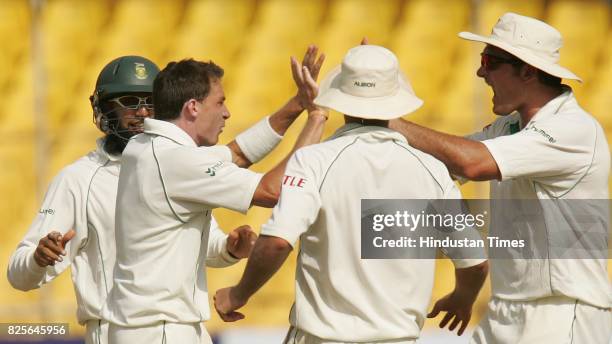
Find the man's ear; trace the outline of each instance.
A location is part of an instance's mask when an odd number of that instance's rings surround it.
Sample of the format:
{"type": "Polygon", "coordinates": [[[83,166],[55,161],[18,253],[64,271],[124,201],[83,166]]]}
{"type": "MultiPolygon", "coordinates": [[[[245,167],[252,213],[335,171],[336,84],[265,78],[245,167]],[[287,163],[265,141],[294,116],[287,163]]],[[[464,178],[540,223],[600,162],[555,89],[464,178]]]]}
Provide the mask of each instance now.
{"type": "Polygon", "coordinates": [[[521,77],[524,81],[537,80],[539,71],[538,69],[530,65],[526,64],[524,64],[521,68],[520,73],[521,77]]]}
{"type": "Polygon", "coordinates": [[[195,119],[197,116],[197,102],[195,99],[191,99],[186,102],[185,103],[183,107],[183,111],[186,115],[188,119],[195,119]]]}

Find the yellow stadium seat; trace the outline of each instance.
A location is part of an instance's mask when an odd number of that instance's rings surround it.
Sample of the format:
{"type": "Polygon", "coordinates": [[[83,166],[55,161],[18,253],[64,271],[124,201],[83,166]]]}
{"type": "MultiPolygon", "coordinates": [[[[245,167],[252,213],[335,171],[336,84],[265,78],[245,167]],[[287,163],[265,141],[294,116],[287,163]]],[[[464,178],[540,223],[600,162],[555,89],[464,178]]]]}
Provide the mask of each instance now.
{"type": "Polygon", "coordinates": [[[252,29],[246,43],[254,43],[258,47],[264,47],[271,43],[272,45],[281,44],[298,47],[313,41],[315,32],[318,28],[323,11],[323,7],[321,1],[300,0],[293,1],[275,0],[268,0],[262,4],[254,21],[252,29]]]}
{"type": "Polygon", "coordinates": [[[4,0],[0,7],[0,40],[3,42],[11,42],[8,44],[4,44],[0,55],[3,62],[13,62],[17,55],[21,53],[28,47],[29,43],[30,23],[31,15],[28,1],[22,0],[4,0]]]}
{"type": "Polygon", "coordinates": [[[348,30],[353,27],[372,27],[380,25],[384,26],[388,28],[393,26],[399,12],[400,2],[396,0],[383,0],[379,1],[359,0],[339,0],[332,2],[329,11],[329,21],[338,25],[347,25],[348,30]]]}
{"type": "Polygon", "coordinates": [[[49,2],[43,7],[42,18],[42,27],[44,34],[44,47],[46,55],[55,54],[64,55],[79,54],[87,56],[96,43],[96,39],[90,39],[97,36],[101,26],[107,18],[109,11],[107,7],[107,2],[101,1],[54,0],[49,2]]]}
{"type": "Polygon", "coordinates": [[[596,0],[556,0],[550,2],[547,12],[547,22],[558,29],[563,34],[564,38],[571,37],[581,36],[585,39],[589,35],[595,35],[595,37],[589,37],[583,41],[588,41],[594,39],[599,39],[607,33],[608,25],[610,14],[610,5],[604,1],[596,0]],[[580,26],[575,24],[580,22],[580,26]]]}
{"type": "Polygon", "coordinates": [[[107,3],[102,1],[88,1],[59,0],[45,3],[42,14],[44,65],[47,76],[47,110],[51,131],[55,130],[60,127],[72,100],[72,94],[83,73],[84,66],[92,51],[96,46],[96,40],[91,38],[97,36],[103,23],[106,19],[108,11],[107,3]]]}
{"type": "Polygon", "coordinates": [[[211,35],[223,34],[232,28],[239,28],[244,29],[252,19],[255,2],[251,1],[235,0],[192,0],[187,3],[183,20],[183,27],[198,31],[203,34],[209,33],[211,35]],[[214,29],[220,29],[220,33],[214,32],[214,29]]]}
{"type": "MultiPolygon", "coordinates": [[[[37,185],[36,180],[38,165],[36,162],[36,146],[34,143],[35,135],[32,133],[27,134],[16,132],[3,132],[0,144],[0,165],[2,168],[0,171],[0,192],[5,196],[5,200],[0,205],[0,219],[10,228],[25,217],[33,217],[35,213],[31,203],[36,197],[37,185]]],[[[10,241],[7,236],[7,241],[10,241]]],[[[8,235],[11,233],[4,233],[8,235]]]]}
{"type": "Polygon", "coordinates": [[[234,0],[227,1],[213,0],[195,0],[189,2],[185,8],[184,17],[176,32],[176,36],[170,41],[170,46],[163,60],[172,61],[190,57],[200,60],[212,60],[225,67],[232,62],[242,43],[241,38],[245,35],[245,31],[252,19],[253,7],[254,2],[234,0]]]}
{"type": "Polygon", "coordinates": [[[110,21],[105,27],[107,29],[102,36],[99,43],[96,57],[103,60],[109,60],[118,55],[143,55],[153,60],[159,60],[165,56],[170,41],[174,38],[181,9],[180,3],[172,1],[154,0],[126,0],[116,2],[116,6],[110,21]]]}
{"type": "Polygon", "coordinates": [[[396,23],[399,12],[399,2],[396,0],[373,1],[361,0],[339,0],[332,3],[329,10],[327,22],[322,28],[320,35],[323,39],[321,44],[325,49],[329,51],[333,48],[346,51],[346,48],[359,44],[362,37],[367,36],[371,44],[386,45],[388,42],[390,32],[396,23]]]}
{"type": "MultiPolygon", "coordinates": [[[[241,42],[238,40],[228,40],[226,45],[216,39],[210,39],[203,37],[196,32],[187,32],[177,36],[163,61],[177,61],[188,58],[191,58],[202,61],[207,61],[211,60],[222,67],[226,67],[234,61],[237,52],[240,47],[241,42]]],[[[160,65],[161,69],[166,65],[160,65]]]]}
{"type": "Polygon", "coordinates": [[[21,69],[21,73],[17,74],[14,83],[6,95],[6,99],[3,104],[3,110],[4,114],[0,117],[0,132],[4,133],[8,132],[23,133],[33,133],[35,128],[34,113],[35,109],[40,110],[40,106],[35,104],[33,78],[32,73],[32,68],[28,66],[25,68],[21,69]]]}
{"type": "Polygon", "coordinates": [[[439,120],[438,125],[440,130],[458,135],[465,135],[479,129],[483,126],[482,113],[489,113],[488,109],[484,110],[477,105],[481,103],[475,99],[481,98],[480,94],[486,94],[486,86],[483,80],[476,77],[475,72],[477,66],[475,66],[476,60],[474,57],[474,47],[467,46],[460,50],[460,54],[454,59],[452,72],[449,77],[445,82],[445,87],[441,88],[439,96],[435,105],[434,114],[439,120]]]}
{"type": "Polygon", "coordinates": [[[409,29],[418,29],[430,34],[447,35],[451,35],[455,37],[459,30],[464,29],[469,20],[470,8],[470,2],[466,0],[414,0],[406,2],[404,7],[400,21],[398,31],[409,29]]]}
{"type": "MultiPolygon", "coordinates": [[[[82,82],[73,94],[73,97],[71,101],[68,105],[66,114],[62,117],[65,127],[60,130],[65,130],[67,126],[68,128],[75,127],[83,128],[94,127],[93,120],[92,109],[90,104],[89,97],[93,92],[95,85],[95,77],[93,81],[89,79],[89,83],[82,82]]],[[[95,72],[97,73],[102,67],[95,72]]]]}
{"type": "MultiPolygon", "coordinates": [[[[399,25],[393,33],[390,46],[397,55],[404,70],[412,82],[417,95],[424,99],[425,105],[420,112],[427,118],[438,100],[441,88],[450,71],[451,67],[455,65],[456,47],[461,43],[456,34],[467,26],[469,13],[469,3],[464,1],[437,0],[433,1],[417,0],[406,3],[399,25]]],[[[430,122],[424,118],[425,123],[430,122]]]]}
{"type": "Polygon", "coordinates": [[[612,81],[608,85],[591,91],[590,94],[585,103],[585,107],[600,123],[608,132],[612,131],[612,81]]]}
{"type": "Polygon", "coordinates": [[[14,66],[21,63],[28,57],[30,50],[30,15],[29,2],[25,0],[4,0],[0,6],[0,41],[5,42],[2,47],[2,51],[0,54],[0,91],[4,91],[8,87],[10,87],[13,81],[14,73],[17,73],[14,66]]]}
{"type": "MultiPolygon", "coordinates": [[[[561,32],[563,36],[564,46],[561,50],[561,64],[573,71],[588,84],[597,72],[597,64],[600,52],[604,47],[603,43],[607,37],[610,13],[609,5],[602,1],[594,0],[558,0],[551,2],[548,8],[548,16],[547,21],[561,32]],[[578,21],[581,25],[575,25],[578,21]]],[[[578,93],[582,91],[577,88],[578,93]]]]}

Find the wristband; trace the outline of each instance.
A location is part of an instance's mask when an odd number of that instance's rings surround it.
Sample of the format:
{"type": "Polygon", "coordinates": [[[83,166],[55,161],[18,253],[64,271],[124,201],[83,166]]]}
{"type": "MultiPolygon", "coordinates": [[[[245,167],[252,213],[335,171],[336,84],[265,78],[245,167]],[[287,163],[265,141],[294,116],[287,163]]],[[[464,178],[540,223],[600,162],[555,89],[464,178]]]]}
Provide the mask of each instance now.
{"type": "Polygon", "coordinates": [[[275,132],[269,122],[269,117],[266,117],[235,137],[235,140],[243,153],[249,160],[251,163],[255,163],[262,159],[276,147],[280,143],[282,136],[275,132]]]}

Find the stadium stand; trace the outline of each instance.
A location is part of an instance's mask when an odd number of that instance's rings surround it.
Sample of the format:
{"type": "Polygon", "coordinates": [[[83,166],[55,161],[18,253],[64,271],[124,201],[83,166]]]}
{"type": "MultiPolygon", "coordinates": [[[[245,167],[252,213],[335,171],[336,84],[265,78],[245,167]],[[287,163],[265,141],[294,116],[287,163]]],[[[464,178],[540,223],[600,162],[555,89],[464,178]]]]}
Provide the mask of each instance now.
{"type": "MultiPolygon", "coordinates": [[[[609,138],[612,134],[612,39],[610,2],[595,0],[318,0],[102,0],[98,1],[62,0],[41,1],[41,11],[37,14],[28,0],[0,0],[0,41],[5,42],[0,56],[0,192],[4,198],[0,206],[4,238],[0,242],[0,268],[5,269],[10,255],[37,211],[38,203],[51,178],[62,168],[94,147],[94,139],[99,133],[92,123],[89,101],[99,70],[110,60],[120,55],[135,54],[149,57],[161,67],[173,60],[191,57],[202,60],[213,60],[225,69],[224,85],[231,116],[222,138],[223,144],[264,115],[273,112],[294,92],[289,66],[289,55],[301,58],[306,44],[317,43],[328,56],[320,77],[340,62],[346,51],[366,36],[372,44],[384,45],[395,51],[418,96],[425,100],[425,106],[411,117],[415,122],[456,134],[465,134],[479,129],[491,120],[491,90],[475,75],[482,46],[457,39],[457,32],[467,30],[486,34],[502,13],[511,11],[544,19],[561,31],[565,39],[562,62],[584,79],[584,83],[570,83],[582,104],[603,124],[609,138]]],[[[36,292],[23,293],[12,289],[5,278],[0,279],[0,323],[24,321],[70,322],[77,336],[83,329],[75,324],[74,293],[68,276],[60,282],[36,292]]],[[[293,299],[293,280],[295,256],[294,252],[281,271],[244,310],[249,315],[265,308],[266,316],[249,316],[240,326],[282,327],[287,325],[287,315],[293,299]]],[[[215,216],[226,230],[248,222],[255,230],[270,217],[270,210],[254,208],[245,216],[226,210],[215,210],[215,216]]],[[[236,282],[243,270],[244,262],[229,269],[209,271],[209,290],[213,291],[236,282]]],[[[434,297],[439,297],[452,287],[451,266],[447,262],[439,265],[434,297]]],[[[267,170],[292,148],[289,138],[266,159],[254,166],[254,170],[267,170]]],[[[472,183],[462,187],[465,197],[486,198],[488,185],[472,183]]],[[[212,333],[229,327],[214,314],[207,326],[212,333]]],[[[341,116],[333,113],[325,133],[330,135],[342,122],[341,116]]],[[[487,294],[481,296],[475,312],[476,321],[482,314],[487,294]]],[[[286,135],[294,138],[304,120],[300,119],[286,135]]]]}

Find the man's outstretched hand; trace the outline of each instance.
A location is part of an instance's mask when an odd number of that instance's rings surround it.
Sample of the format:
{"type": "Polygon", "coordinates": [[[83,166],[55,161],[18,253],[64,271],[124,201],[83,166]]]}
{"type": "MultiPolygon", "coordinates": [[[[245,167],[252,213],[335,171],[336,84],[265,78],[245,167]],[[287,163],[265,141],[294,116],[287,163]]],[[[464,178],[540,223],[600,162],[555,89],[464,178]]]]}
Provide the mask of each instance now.
{"type": "Polygon", "coordinates": [[[72,229],[63,235],[56,231],[51,232],[42,238],[41,238],[37,247],[34,253],[34,259],[40,267],[54,266],[56,262],[62,262],[63,260],[62,256],[66,256],[65,246],[75,236],[76,232],[72,229]]]}

